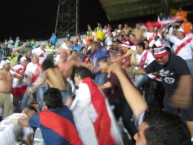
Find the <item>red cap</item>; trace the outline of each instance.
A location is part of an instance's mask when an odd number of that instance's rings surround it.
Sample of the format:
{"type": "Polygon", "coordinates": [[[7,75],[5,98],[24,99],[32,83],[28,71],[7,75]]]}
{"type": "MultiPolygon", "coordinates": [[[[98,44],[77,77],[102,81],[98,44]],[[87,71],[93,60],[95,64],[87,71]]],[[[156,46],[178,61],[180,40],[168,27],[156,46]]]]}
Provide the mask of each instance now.
{"type": "Polygon", "coordinates": [[[160,58],[169,54],[169,53],[166,49],[165,47],[162,47],[158,48],[154,48],[154,57],[157,58],[155,59],[160,58]]]}

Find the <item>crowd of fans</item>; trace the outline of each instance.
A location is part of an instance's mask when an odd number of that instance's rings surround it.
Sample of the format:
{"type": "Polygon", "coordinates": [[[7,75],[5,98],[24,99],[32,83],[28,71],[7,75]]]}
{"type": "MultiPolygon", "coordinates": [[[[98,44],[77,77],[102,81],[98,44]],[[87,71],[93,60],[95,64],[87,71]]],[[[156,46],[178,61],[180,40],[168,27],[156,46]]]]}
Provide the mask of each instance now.
{"type": "Polygon", "coordinates": [[[63,43],[58,46],[57,36],[53,33],[47,43],[39,43],[34,39],[22,43],[18,36],[15,41],[11,38],[1,43],[0,58],[1,56],[0,71],[0,112],[3,121],[0,122],[0,144],[12,145],[17,142],[31,145],[36,144],[56,145],[59,144],[65,145],[69,144],[86,145],[115,145],[128,144],[129,138],[127,143],[123,141],[121,131],[127,133],[131,136],[130,141],[138,145],[191,145],[191,140],[193,143],[193,108],[192,103],[193,95],[192,91],[193,59],[193,26],[187,19],[187,15],[181,8],[175,17],[165,19],[159,18],[156,22],[137,23],[133,29],[127,24],[120,24],[114,29],[108,24],[103,26],[99,22],[94,30],[89,24],[85,37],[78,35],[73,38],[68,34],[63,43]],[[119,119],[121,121],[125,130],[120,129],[119,119]]]}

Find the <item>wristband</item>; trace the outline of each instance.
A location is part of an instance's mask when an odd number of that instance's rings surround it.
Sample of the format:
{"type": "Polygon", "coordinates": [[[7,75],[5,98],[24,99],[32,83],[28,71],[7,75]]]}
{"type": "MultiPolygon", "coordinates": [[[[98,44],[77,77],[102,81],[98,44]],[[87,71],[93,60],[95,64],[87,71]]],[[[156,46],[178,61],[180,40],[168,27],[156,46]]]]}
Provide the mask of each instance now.
{"type": "Polygon", "coordinates": [[[34,92],[34,91],[31,86],[29,89],[33,94],[34,92]]]}

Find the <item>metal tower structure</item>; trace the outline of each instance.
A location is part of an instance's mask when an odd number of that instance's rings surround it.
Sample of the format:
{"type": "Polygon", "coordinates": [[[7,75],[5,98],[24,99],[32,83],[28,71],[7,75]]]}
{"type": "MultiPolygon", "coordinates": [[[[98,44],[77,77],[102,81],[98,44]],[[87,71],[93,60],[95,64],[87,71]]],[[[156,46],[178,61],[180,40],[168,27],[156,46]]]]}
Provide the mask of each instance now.
{"type": "Polygon", "coordinates": [[[56,20],[55,29],[55,33],[59,39],[66,36],[66,34],[75,35],[79,34],[78,33],[78,22],[79,16],[78,18],[79,10],[79,0],[58,0],[58,7],[56,20]]]}

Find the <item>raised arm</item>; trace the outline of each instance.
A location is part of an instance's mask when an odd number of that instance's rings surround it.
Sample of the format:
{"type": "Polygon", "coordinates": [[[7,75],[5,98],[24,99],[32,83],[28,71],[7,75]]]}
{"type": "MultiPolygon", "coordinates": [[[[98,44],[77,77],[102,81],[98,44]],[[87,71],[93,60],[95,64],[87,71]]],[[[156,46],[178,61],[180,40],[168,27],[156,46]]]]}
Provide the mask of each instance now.
{"type": "Polygon", "coordinates": [[[112,84],[108,81],[108,82],[103,83],[105,84],[99,85],[98,84],[98,88],[101,89],[111,88],[112,86],[112,84]]]}
{"type": "Polygon", "coordinates": [[[20,50],[26,49],[26,47],[27,46],[23,45],[22,46],[14,48],[12,51],[14,53],[18,52],[20,50]]]}
{"type": "Polygon", "coordinates": [[[47,79],[47,76],[46,71],[44,71],[42,77],[40,81],[36,83],[35,84],[34,86],[29,88],[28,92],[29,94],[34,93],[37,88],[46,83],[47,79]]]}

